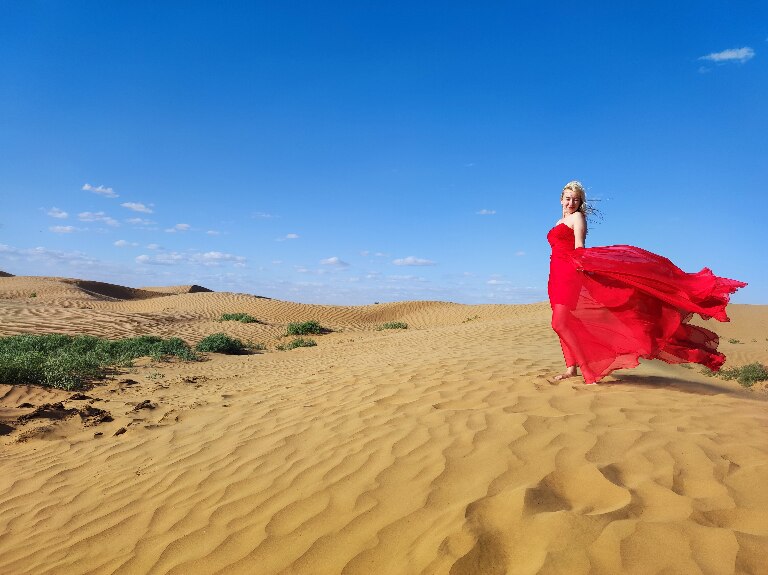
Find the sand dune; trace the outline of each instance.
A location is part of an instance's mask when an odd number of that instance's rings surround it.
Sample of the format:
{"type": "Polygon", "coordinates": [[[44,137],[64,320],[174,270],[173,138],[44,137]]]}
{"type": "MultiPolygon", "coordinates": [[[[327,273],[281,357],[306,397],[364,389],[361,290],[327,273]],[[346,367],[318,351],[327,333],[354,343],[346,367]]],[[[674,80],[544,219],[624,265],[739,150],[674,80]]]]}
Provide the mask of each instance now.
{"type": "Polygon", "coordinates": [[[154,287],[143,287],[142,290],[159,293],[168,294],[195,293],[208,292],[213,291],[200,285],[193,284],[191,285],[168,286],[154,287]]]}
{"type": "MultiPolygon", "coordinates": [[[[768,406],[764,386],[751,391],[685,367],[649,362],[596,385],[549,385],[545,378],[561,368],[562,358],[546,304],[469,306],[437,302],[405,302],[355,307],[305,305],[238,294],[154,288],[136,290],[54,278],[0,277],[0,334],[59,332],[118,337],[140,334],[177,335],[193,343],[216,330],[266,345],[269,351],[245,356],[212,355],[207,362],[156,364],[146,360],[80,395],[30,386],[0,385],[0,421],[7,421],[47,404],[73,410],[69,417],[15,423],[1,438],[5,473],[0,476],[0,573],[296,573],[605,574],[628,573],[766,573],[768,546],[768,406]],[[277,352],[287,323],[312,319],[335,331],[317,338],[317,347],[277,352]],[[216,321],[225,312],[249,312],[260,324],[216,321]],[[95,422],[86,405],[109,413],[113,421],[95,422]],[[407,322],[408,330],[376,330],[389,321],[407,322]]],[[[731,324],[715,324],[730,365],[768,360],[768,306],[730,306],[731,324]]]]}

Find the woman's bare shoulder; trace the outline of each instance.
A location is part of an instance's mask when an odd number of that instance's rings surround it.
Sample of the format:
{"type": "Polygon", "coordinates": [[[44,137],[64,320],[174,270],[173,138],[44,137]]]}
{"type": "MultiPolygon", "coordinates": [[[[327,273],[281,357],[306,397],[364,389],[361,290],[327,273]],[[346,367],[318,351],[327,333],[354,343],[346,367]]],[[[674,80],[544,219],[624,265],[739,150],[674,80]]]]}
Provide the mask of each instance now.
{"type": "Polygon", "coordinates": [[[583,213],[579,212],[575,212],[568,215],[561,220],[565,224],[572,228],[577,225],[583,225],[586,221],[583,213]]]}

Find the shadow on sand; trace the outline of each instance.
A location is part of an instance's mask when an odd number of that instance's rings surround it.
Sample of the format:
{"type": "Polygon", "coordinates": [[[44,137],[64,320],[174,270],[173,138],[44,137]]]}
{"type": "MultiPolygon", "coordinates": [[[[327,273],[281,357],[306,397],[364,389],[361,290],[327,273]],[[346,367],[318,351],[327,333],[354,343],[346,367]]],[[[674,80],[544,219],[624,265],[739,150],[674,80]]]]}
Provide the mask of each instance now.
{"type": "Polygon", "coordinates": [[[734,387],[725,382],[714,379],[710,382],[703,382],[681,379],[676,377],[652,375],[628,374],[616,375],[616,380],[609,383],[613,385],[631,386],[647,388],[661,388],[699,395],[727,395],[737,397],[748,397],[754,399],[765,399],[746,389],[734,387]]]}

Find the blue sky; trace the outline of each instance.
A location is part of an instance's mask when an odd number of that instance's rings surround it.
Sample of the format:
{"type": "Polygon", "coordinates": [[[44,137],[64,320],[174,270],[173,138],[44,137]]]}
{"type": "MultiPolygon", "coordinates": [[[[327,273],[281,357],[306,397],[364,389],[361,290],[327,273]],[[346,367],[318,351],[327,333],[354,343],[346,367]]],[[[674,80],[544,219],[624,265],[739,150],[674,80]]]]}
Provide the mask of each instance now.
{"type": "Polygon", "coordinates": [[[138,287],[195,283],[211,288],[310,303],[353,304],[419,299],[477,303],[522,303],[545,300],[549,250],[544,236],[560,215],[559,191],[568,180],[581,179],[605,216],[591,227],[587,245],[633,244],[666,256],[688,272],[704,268],[750,283],[732,301],[768,304],[768,281],[764,208],[768,175],[768,5],[764,1],[674,2],[103,2],[65,1],[12,1],[0,3],[0,269],[14,274],[77,277],[138,287]]]}

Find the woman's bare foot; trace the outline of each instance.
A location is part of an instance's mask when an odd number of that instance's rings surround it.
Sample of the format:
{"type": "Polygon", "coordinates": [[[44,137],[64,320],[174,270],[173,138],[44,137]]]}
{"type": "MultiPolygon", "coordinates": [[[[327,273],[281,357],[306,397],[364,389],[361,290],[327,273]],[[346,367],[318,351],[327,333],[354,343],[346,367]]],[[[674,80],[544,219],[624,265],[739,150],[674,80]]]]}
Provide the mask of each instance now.
{"type": "Polygon", "coordinates": [[[573,367],[568,367],[564,373],[556,375],[547,381],[552,385],[556,385],[560,382],[566,379],[577,376],[577,371],[575,366],[573,367]]]}

